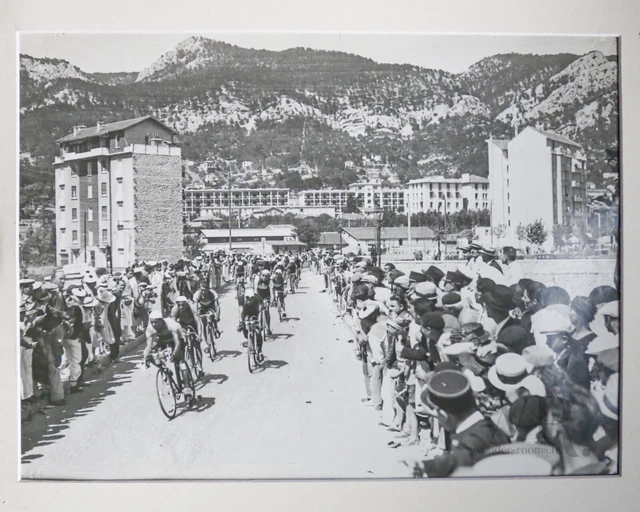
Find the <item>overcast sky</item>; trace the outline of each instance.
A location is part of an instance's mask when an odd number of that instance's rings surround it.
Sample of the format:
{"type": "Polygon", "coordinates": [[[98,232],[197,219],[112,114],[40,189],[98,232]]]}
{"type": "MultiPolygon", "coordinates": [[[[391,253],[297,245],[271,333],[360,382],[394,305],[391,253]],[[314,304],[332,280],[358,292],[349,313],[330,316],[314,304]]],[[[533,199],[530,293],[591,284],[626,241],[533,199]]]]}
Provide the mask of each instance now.
{"type": "Polygon", "coordinates": [[[381,63],[410,64],[458,73],[487,56],[503,53],[544,54],[570,53],[581,55],[597,49],[607,55],[617,54],[616,39],[611,37],[578,36],[466,35],[351,33],[219,33],[186,33],[156,34],[109,33],[89,34],[68,33],[46,34],[25,33],[20,35],[20,52],[33,56],[65,59],[87,72],[141,71],[181,41],[192,35],[198,35],[248,48],[279,50],[295,47],[342,51],[367,57],[381,63]]]}

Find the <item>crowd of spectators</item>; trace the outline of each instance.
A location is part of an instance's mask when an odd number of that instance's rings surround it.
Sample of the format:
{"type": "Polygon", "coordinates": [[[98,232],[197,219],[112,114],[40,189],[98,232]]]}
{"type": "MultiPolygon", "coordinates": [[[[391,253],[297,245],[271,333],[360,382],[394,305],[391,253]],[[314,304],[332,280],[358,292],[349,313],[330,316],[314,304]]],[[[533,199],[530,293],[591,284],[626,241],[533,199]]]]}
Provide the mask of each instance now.
{"type": "Polygon", "coordinates": [[[465,250],[466,262],[445,273],[435,265],[407,275],[388,263],[381,268],[373,265],[370,258],[351,254],[321,253],[318,266],[334,299],[348,304],[344,318],[353,331],[364,380],[364,404],[378,410],[380,426],[396,434],[389,445],[392,449],[406,445],[419,447],[423,459],[412,468],[415,477],[514,475],[561,475],[614,474],[618,472],[619,394],[619,292],[615,286],[599,285],[586,296],[571,297],[562,287],[546,285],[523,276],[513,248],[507,247],[500,253],[473,243],[465,250]]]}

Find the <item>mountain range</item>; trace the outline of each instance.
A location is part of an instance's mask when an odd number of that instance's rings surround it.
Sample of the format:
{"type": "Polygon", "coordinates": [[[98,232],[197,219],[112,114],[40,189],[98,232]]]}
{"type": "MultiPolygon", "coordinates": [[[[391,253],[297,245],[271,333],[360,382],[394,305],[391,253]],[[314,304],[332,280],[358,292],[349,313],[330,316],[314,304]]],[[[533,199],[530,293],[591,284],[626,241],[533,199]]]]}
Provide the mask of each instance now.
{"type": "Polygon", "coordinates": [[[590,180],[599,184],[606,169],[605,148],[618,145],[618,60],[600,53],[544,55],[503,54],[486,58],[457,74],[410,65],[382,64],[360,56],[340,52],[298,48],[279,51],[248,49],[201,37],[190,37],[137,73],[87,73],[67,61],[20,55],[21,179],[25,185],[42,179],[52,181],[51,166],[56,149],[54,140],[69,133],[81,122],[88,126],[151,113],[179,132],[185,159],[193,161],[219,161],[221,166],[233,161],[251,160],[256,167],[291,169],[304,164],[316,169],[322,186],[343,186],[358,179],[356,171],[344,171],[344,161],[360,162],[363,155],[378,155],[394,169],[401,181],[428,175],[447,173],[455,175],[465,172],[486,176],[488,171],[486,141],[489,137],[510,138],[527,124],[562,134],[583,145],[589,158],[590,180]]]}

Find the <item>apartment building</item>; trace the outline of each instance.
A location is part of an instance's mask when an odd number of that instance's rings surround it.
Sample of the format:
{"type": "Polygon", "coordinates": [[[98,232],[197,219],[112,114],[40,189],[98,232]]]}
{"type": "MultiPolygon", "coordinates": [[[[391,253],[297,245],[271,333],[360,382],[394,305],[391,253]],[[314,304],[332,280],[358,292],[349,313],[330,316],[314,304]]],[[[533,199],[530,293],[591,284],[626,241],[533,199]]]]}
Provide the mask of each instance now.
{"type": "Polygon", "coordinates": [[[421,212],[438,211],[449,213],[453,213],[465,210],[480,210],[489,209],[489,179],[465,173],[459,178],[452,178],[441,176],[434,176],[408,181],[405,193],[405,208],[413,214],[421,212]]]}
{"type": "Polygon", "coordinates": [[[54,161],[56,225],[56,261],[58,265],[86,263],[93,266],[107,266],[111,256],[113,268],[123,268],[132,264],[134,260],[177,260],[183,253],[181,208],[182,198],[182,167],[181,150],[176,144],[176,132],[150,115],[112,123],[99,123],[94,127],[76,126],[71,134],[56,140],[60,150],[54,161]]]}
{"type": "Polygon", "coordinates": [[[515,244],[517,225],[526,225],[541,218],[549,234],[547,241],[552,245],[551,233],[554,225],[565,225],[569,226],[586,225],[588,215],[587,204],[587,163],[585,154],[581,145],[561,135],[527,127],[511,140],[488,139],[491,216],[492,226],[503,225],[507,227],[506,239],[515,244]]]}
{"type": "Polygon", "coordinates": [[[218,189],[195,187],[184,188],[183,215],[189,221],[201,215],[202,208],[212,212],[226,213],[229,207],[229,198],[231,198],[231,206],[234,211],[240,209],[246,212],[256,209],[262,210],[268,207],[282,207],[290,205],[289,190],[285,188],[233,189],[218,189]]]}

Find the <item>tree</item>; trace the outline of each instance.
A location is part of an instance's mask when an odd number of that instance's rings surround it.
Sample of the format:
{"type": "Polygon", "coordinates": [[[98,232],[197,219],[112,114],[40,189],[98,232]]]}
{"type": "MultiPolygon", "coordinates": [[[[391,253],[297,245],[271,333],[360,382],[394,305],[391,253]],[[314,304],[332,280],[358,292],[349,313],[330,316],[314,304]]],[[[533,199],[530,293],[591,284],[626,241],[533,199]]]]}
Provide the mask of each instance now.
{"type": "Polygon", "coordinates": [[[527,225],[525,229],[525,239],[533,245],[539,246],[543,244],[547,239],[548,235],[546,231],[543,223],[541,219],[539,219],[527,225]]]}
{"type": "Polygon", "coordinates": [[[202,238],[197,234],[189,234],[184,237],[183,241],[185,254],[187,258],[192,259],[199,255],[203,248],[205,244],[202,238]]]}
{"type": "Polygon", "coordinates": [[[313,219],[306,219],[298,224],[297,228],[297,232],[299,241],[304,243],[311,247],[315,247],[320,239],[321,232],[316,223],[313,219]]]}
{"type": "Polygon", "coordinates": [[[521,223],[517,225],[516,232],[517,239],[521,241],[525,241],[527,239],[526,234],[526,227],[521,223]]]}
{"type": "Polygon", "coordinates": [[[554,244],[554,246],[558,249],[562,248],[565,244],[567,240],[571,235],[571,228],[568,226],[559,224],[553,225],[552,233],[554,244]]]}
{"type": "Polygon", "coordinates": [[[507,230],[507,226],[504,224],[498,224],[492,229],[493,233],[499,241],[504,235],[505,235],[507,230]]]}
{"type": "Polygon", "coordinates": [[[356,199],[354,195],[349,195],[347,198],[346,206],[343,210],[343,213],[357,213],[358,211],[358,204],[356,199]]]}

